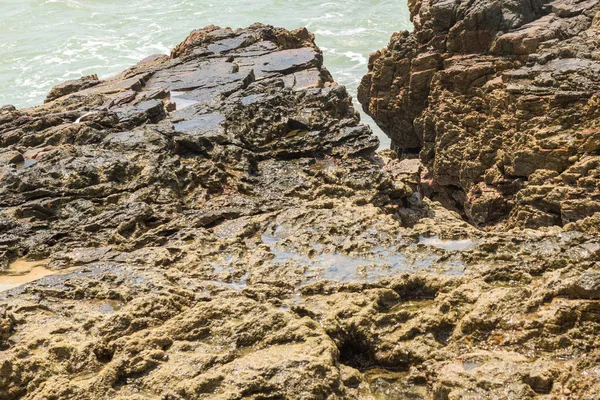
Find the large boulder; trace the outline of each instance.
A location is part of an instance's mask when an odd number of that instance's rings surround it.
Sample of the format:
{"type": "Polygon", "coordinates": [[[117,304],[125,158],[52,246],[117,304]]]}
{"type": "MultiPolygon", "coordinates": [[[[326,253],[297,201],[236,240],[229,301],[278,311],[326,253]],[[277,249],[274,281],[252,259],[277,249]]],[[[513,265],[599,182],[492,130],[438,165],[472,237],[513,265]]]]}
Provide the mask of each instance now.
{"type": "Polygon", "coordinates": [[[536,227],[568,224],[590,216],[600,211],[599,173],[598,106],[600,83],[600,54],[595,50],[599,27],[597,23],[598,1],[449,1],[415,1],[410,4],[415,31],[395,33],[388,47],[371,55],[368,74],[363,78],[358,96],[364,108],[392,139],[392,147],[398,151],[418,153],[429,171],[439,199],[463,213],[470,221],[481,226],[536,227]]]}

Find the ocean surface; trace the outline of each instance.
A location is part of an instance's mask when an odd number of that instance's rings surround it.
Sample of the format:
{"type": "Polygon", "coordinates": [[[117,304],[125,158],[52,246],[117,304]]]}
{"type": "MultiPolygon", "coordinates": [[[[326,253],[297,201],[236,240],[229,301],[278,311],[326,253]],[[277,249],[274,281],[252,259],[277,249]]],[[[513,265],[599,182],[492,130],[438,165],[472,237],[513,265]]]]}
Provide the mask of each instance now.
{"type": "MultiPolygon", "coordinates": [[[[355,99],[358,83],[367,70],[368,54],[385,46],[394,31],[412,29],[406,0],[339,0],[333,1],[311,0],[125,0],[0,0],[0,105],[13,104],[19,108],[41,104],[51,87],[66,80],[95,73],[101,78],[110,76],[134,64],[146,56],[159,53],[169,53],[171,48],[185,39],[191,30],[212,24],[232,28],[245,27],[255,22],[261,22],[291,29],[305,26],[315,34],[317,43],[324,52],[325,64],[337,82],[346,85],[355,99]]],[[[389,145],[389,141],[370,119],[363,114],[363,120],[370,124],[385,146],[389,145]]]]}

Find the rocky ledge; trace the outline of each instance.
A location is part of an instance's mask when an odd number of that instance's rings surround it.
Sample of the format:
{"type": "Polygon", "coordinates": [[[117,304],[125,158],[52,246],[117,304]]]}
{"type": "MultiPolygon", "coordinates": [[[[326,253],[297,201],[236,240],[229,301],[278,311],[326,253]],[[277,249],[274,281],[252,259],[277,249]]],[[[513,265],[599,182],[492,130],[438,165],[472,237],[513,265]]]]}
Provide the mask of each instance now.
{"type": "Polygon", "coordinates": [[[409,2],[415,31],[395,33],[387,47],[371,56],[369,68],[359,90],[359,100],[393,141],[393,147],[401,153],[418,153],[427,170],[434,197],[459,211],[475,224],[482,226],[538,228],[543,226],[564,225],[584,220],[587,225],[600,225],[600,134],[599,125],[600,53],[597,48],[600,26],[600,3],[595,0],[521,0],[443,1],[418,0],[409,2]]]}
{"type": "Polygon", "coordinates": [[[170,56],[152,56],[110,80],[90,76],[55,87],[42,106],[21,110],[5,105],[0,112],[0,362],[0,399],[334,399],[593,398],[600,391],[598,366],[600,361],[600,240],[589,223],[492,233],[479,230],[436,202],[420,197],[422,167],[412,159],[400,159],[390,151],[375,153],[379,141],[361,124],[347,91],[332,80],[310,33],[303,29],[291,32],[262,25],[236,31],[210,27],[193,32],[170,56]]]}

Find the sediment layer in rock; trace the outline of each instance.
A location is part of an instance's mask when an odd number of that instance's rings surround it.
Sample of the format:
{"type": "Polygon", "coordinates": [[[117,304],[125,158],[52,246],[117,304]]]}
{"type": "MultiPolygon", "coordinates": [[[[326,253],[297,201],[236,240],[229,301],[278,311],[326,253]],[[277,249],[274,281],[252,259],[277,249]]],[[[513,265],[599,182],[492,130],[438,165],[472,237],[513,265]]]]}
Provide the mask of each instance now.
{"type": "Polygon", "coordinates": [[[369,71],[359,88],[359,98],[365,109],[391,138],[393,147],[400,152],[418,152],[429,171],[438,199],[462,212],[475,224],[530,227],[564,225],[587,218],[599,221],[600,203],[600,145],[598,104],[600,84],[600,54],[596,48],[600,33],[598,0],[510,1],[490,0],[466,2],[460,0],[438,1],[418,0],[409,3],[415,32],[399,32],[393,36],[388,47],[370,56],[369,71]]]}
{"type": "Polygon", "coordinates": [[[464,222],[459,215],[419,195],[421,171],[415,160],[400,160],[388,151],[374,153],[378,141],[360,121],[344,88],[334,83],[322,64],[321,55],[307,30],[289,31],[258,25],[239,31],[210,27],[194,32],[168,56],[151,57],[114,78],[100,81],[94,75],[53,88],[45,106],[22,110],[3,106],[0,118],[0,247],[2,267],[0,290],[31,281],[0,293],[0,399],[392,399],[533,398],[537,396],[591,398],[600,391],[597,378],[600,319],[600,243],[589,222],[537,231],[483,232],[464,222]]]}

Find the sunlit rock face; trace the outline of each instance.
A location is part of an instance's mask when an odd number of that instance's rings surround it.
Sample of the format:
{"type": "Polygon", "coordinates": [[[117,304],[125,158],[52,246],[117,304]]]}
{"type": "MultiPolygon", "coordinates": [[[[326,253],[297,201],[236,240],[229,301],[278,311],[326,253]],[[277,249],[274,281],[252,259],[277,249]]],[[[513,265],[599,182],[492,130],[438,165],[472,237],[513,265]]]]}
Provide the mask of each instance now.
{"type": "Polygon", "coordinates": [[[55,87],[42,107],[19,110],[7,105],[0,109],[0,399],[392,399],[533,398],[540,395],[593,398],[600,390],[595,376],[599,359],[600,245],[594,220],[536,231],[485,232],[464,221],[461,216],[422,195],[431,190],[430,177],[416,158],[400,158],[390,150],[375,153],[378,143],[368,127],[361,124],[346,90],[332,81],[310,33],[303,29],[291,32],[260,24],[239,31],[209,27],[194,32],[169,55],[152,56],[114,78],[102,81],[93,75],[55,87]]]}
{"type": "Polygon", "coordinates": [[[400,153],[416,151],[427,168],[438,199],[461,212],[473,223],[484,226],[497,225],[504,227],[537,227],[568,224],[590,218],[597,222],[600,209],[599,175],[600,149],[598,95],[600,87],[600,54],[596,49],[599,27],[597,23],[598,1],[450,1],[410,1],[415,31],[395,33],[388,47],[371,55],[369,70],[359,89],[359,99],[366,110],[392,139],[392,147],[400,153]]]}

